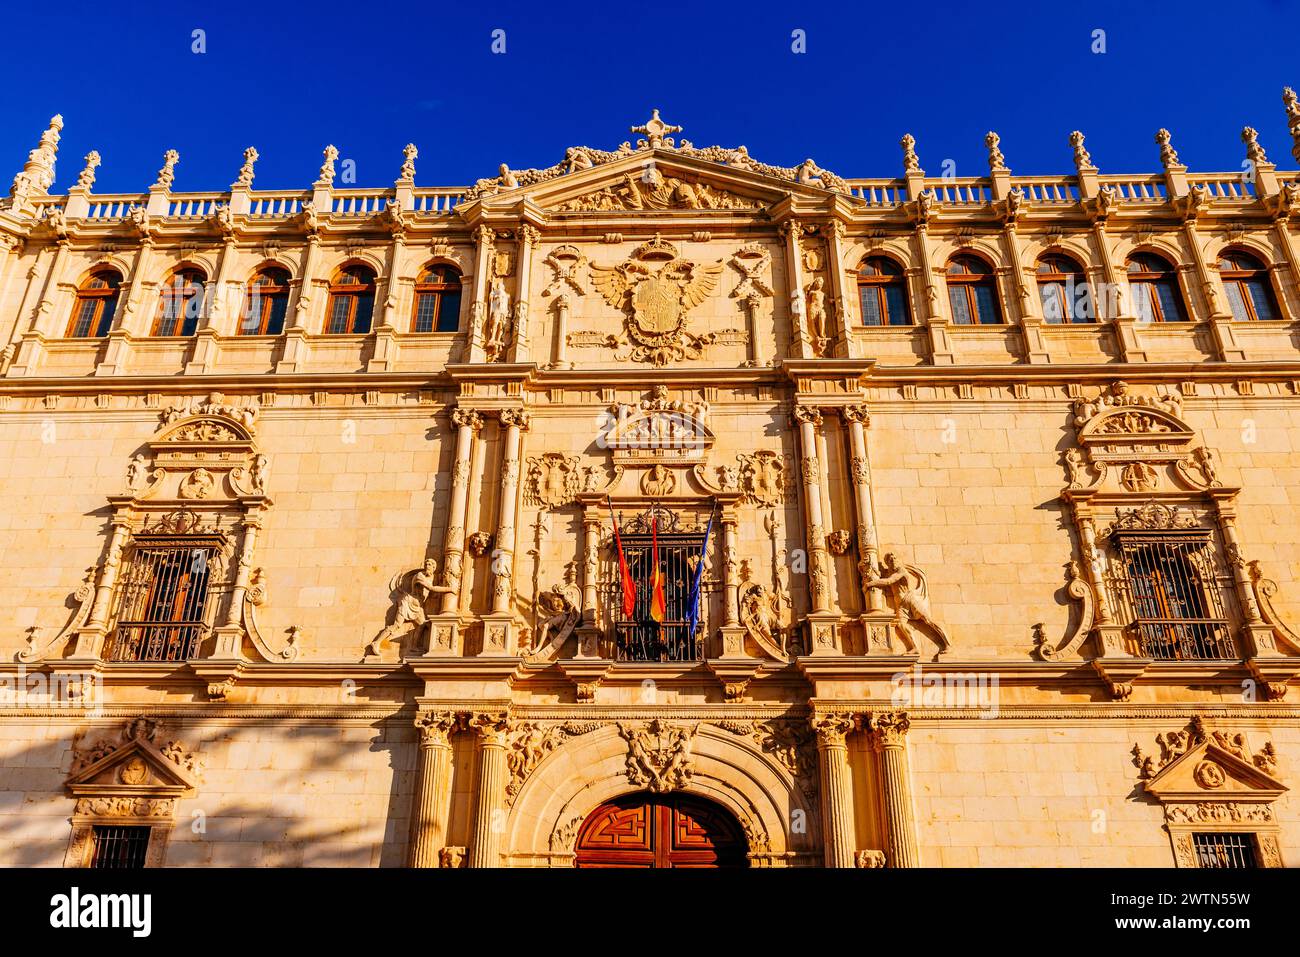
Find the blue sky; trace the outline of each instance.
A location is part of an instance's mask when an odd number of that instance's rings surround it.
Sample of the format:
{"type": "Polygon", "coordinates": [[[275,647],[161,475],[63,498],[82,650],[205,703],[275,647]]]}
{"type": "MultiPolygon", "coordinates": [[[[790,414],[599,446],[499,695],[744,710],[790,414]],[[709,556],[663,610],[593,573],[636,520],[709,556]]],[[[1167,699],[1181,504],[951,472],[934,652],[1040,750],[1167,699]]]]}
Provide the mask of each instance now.
{"type": "Polygon", "coordinates": [[[985,173],[984,132],[995,128],[1012,171],[1024,174],[1072,172],[1068,133],[1078,127],[1102,172],[1156,171],[1155,129],[1168,126],[1183,161],[1195,170],[1238,170],[1244,155],[1239,129],[1249,123],[1280,168],[1295,168],[1279,93],[1284,85],[1300,86],[1297,3],[1268,0],[1209,3],[968,4],[706,3],[620,3],[617,11],[589,3],[465,4],[316,1],[310,4],[222,3],[17,5],[6,11],[6,98],[0,133],[0,173],[8,184],[54,111],[66,117],[55,190],[66,189],[92,147],[103,154],[97,191],[143,191],[152,182],[168,147],[180,150],[176,190],[224,189],[235,179],[246,145],[258,147],[257,188],[307,188],[328,141],[356,163],[358,186],[387,186],[396,178],[407,141],[419,146],[417,184],[467,185],[505,162],[515,168],[552,165],[570,144],[614,149],[655,105],[697,145],[744,145],[761,161],[793,166],[808,156],[844,176],[893,176],[902,171],[898,139],[906,131],[916,136],[922,165],[935,176],[951,158],[959,176],[985,173]],[[206,53],[193,53],[193,30],[205,30],[206,53]],[[505,54],[492,53],[494,30],[505,30],[505,54]],[[1106,53],[1091,52],[1095,30],[1104,30],[1106,53]],[[806,53],[792,52],[795,30],[805,31],[806,53]]]}

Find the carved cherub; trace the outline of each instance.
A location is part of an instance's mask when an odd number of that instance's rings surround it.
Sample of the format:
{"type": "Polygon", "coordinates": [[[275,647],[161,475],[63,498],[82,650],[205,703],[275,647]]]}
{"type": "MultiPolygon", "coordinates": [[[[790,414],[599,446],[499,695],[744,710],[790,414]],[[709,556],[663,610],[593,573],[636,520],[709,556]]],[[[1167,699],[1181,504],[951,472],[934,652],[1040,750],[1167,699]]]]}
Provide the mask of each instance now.
{"type": "Polygon", "coordinates": [[[892,591],[898,617],[899,630],[909,651],[916,651],[914,623],[927,626],[934,635],[938,649],[934,656],[936,660],[950,649],[950,642],[944,630],[934,619],[929,605],[925,580],[918,571],[903,566],[894,552],[885,552],[881,565],[882,577],[868,579],[864,583],[865,587],[892,591]],[[916,574],[920,587],[914,589],[911,574],[916,574]]]}
{"type": "Polygon", "coordinates": [[[822,277],[816,277],[809,285],[806,292],[807,304],[806,310],[809,336],[816,341],[824,338],[824,332],[826,316],[825,297],[822,277]]]}
{"type": "Polygon", "coordinates": [[[1082,452],[1076,448],[1070,448],[1065,451],[1064,455],[1068,477],[1068,488],[1082,488],[1086,480],[1086,461],[1082,452]]]}

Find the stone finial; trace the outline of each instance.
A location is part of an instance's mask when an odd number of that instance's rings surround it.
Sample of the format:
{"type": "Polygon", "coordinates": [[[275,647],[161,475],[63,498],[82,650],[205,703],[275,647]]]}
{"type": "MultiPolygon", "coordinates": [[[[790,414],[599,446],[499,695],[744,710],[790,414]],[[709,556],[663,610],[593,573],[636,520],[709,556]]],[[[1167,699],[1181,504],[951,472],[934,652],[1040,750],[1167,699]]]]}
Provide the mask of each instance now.
{"type": "Polygon", "coordinates": [[[331,144],[323,150],[324,161],[320,169],[318,181],[314,185],[321,187],[331,187],[335,177],[335,162],[339,155],[337,148],[331,144]]]}
{"type": "Polygon", "coordinates": [[[991,172],[1008,171],[1004,155],[999,147],[1000,137],[996,132],[990,131],[985,136],[985,144],[988,151],[988,161],[991,172]]]}
{"type": "Polygon", "coordinates": [[[916,139],[909,133],[903,136],[900,141],[900,145],[903,150],[904,168],[906,173],[924,173],[919,164],[919,159],[915,150],[916,139]]]}
{"type": "Polygon", "coordinates": [[[1242,129],[1241,139],[1246,148],[1246,154],[1249,161],[1256,167],[1269,164],[1266,153],[1258,141],[1258,131],[1252,127],[1247,126],[1242,129]]]}
{"type": "Polygon", "coordinates": [[[101,155],[93,150],[84,157],[85,166],[79,174],[75,189],[89,191],[93,185],[96,177],[96,170],[101,164],[101,155]]]}
{"type": "Polygon", "coordinates": [[[33,195],[47,193],[54,180],[57,151],[63,119],[60,113],[50,119],[48,127],[42,134],[36,148],[31,151],[22,171],[15,176],[9,195],[17,199],[24,199],[33,195]]]}
{"type": "Polygon", "coordinates": [[[170,190],[175,178],[174,166],[179,162],[179,154],[175,149],[165,151],[163,167],[159,170],[157,179],[154,187],[166,190],[170,190]]]}
{"type": "Polygon", "coordinates": [[[254,177],[254,165],[260,156],[255,147],[250,146],[243,152],[244,162],[240,169],[236,182],[232,185],[232,189],[246,189],[251,188],[254,177]]]}
{"type": "Polygon", "coordinates": [[[1075,166],[1078,171],[1093,171],[1097,168],[1092,163],[1090,154],[1084,146],[1085,136],[1081,131],[1075,130],[1070,135],[1070,143],[1072,147],[1075,166]]]}
{"type": "Polygon", "coordinates": [[[668,124],[661,120],[658,109],[653,109],[651,118],[641,126],[634,126],[630,128],[629,132],[644,134],[645,139],[638,144],[654,150],[663,147],[673,148],[675,142],[665,134],[681,132],[682,127],[668,124]]]}
{"type": "Polygon", "coordinates": [[[1171,146],[1171,134],[1167,129],[1161,128],[1155,135],[1155,141],[1160,147],[1161,164],[1167,169],[1171,167],[1181,166],[1177,152],[1171,146]]]}
{"type": "Polygon", "coordinates": [[[413,185],[415,176],[415,161],[418,157],[418,150],[416,146],[408,143],[403,151],[404,159],[396,185],[413,185]]]}
{"type": "Polygon", "coordinates": [[[1296,92],[1290,87],[1285,87],[1282,95],[1288,121],[1288,128],[1293,140],[1293,156],[1300,163],[1300,101],[1298,101],[1296,92]]]}

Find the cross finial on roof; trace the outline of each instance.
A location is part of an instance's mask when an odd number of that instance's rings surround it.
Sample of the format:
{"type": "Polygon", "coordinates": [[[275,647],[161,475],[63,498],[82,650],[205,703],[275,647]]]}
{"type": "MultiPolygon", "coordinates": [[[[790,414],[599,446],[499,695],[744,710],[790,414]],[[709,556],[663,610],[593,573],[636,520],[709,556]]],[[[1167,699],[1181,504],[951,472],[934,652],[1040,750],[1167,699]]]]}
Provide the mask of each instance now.
{"type": "Polygon", "coordinates": [[[660,118],[658,109],[652,109],[652,116],[644,125],[631,127],[629,132],[645,134],[647,143],[650,148],[659,148],[664,144],[665,134],[680,132],[683,127],[664,123],[660,118]]]}

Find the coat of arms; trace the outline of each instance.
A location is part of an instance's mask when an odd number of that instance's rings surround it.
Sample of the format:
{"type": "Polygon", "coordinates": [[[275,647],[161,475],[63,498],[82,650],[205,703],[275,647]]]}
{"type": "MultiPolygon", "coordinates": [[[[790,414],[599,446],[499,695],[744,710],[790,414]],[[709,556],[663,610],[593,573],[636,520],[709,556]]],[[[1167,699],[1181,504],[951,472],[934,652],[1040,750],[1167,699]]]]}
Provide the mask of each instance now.
{"type": "Polygon", "coordinates": [[[654,719],[639,728],[618,723],[619,734],[628,742],[629,749],[626,761],[626,770],[629,781],[632,785],[645,788],[655,793],[665,793],[686,786],[692,774],[691,745],[698,726],[673,725],[658,719],[654,719]]]}
{"type": "Polygon", "coordinates": [[[627,313],[625,327],[633,346],[630,356],[634,361],[647,361],[661,367],[670,361],[698,357],[703,347],[713,340],[712,335],[694,336],[685,330],[687,312],[700,303],[717,287],[723,268],[723,262],[702,266],[680,258],[675,246],[657,237],[638,247],[627,261],[612,267],[589,264],[590,277],[608,303],[627,313]]]}

